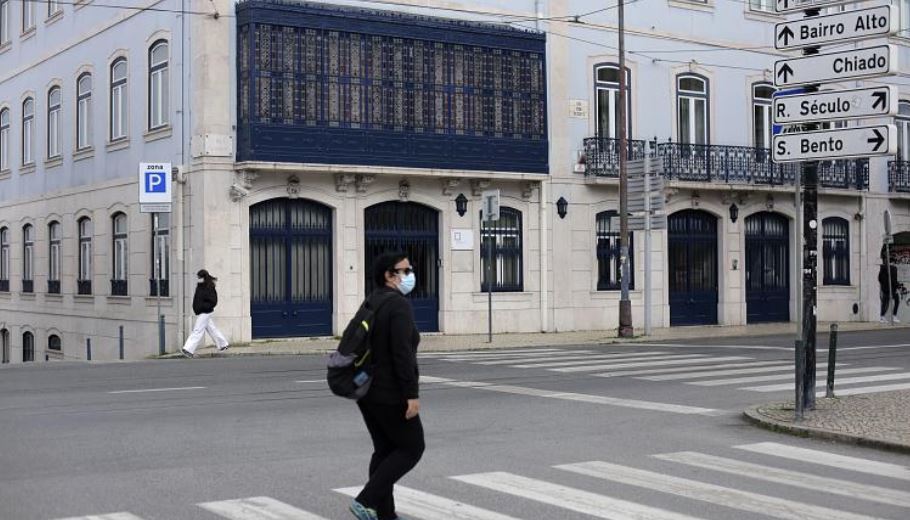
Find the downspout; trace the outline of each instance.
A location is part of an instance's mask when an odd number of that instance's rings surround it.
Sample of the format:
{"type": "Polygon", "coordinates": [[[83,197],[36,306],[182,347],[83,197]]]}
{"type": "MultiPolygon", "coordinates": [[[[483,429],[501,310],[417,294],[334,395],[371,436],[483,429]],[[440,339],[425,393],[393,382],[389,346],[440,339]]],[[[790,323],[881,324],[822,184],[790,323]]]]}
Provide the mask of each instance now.
{"type": "Polygon", "coordinates": [[[186,90],[190,73],[186,71],[185,63],[186,59],[186,49],[188,41],[191,37],[187,37],[186,30],[186,0],[181,0],[181,30],[180,75],[181,79],[180,100],[180,152],[182,168],[177,180],[177,214],[175,220],[177,239],[179,246],[177,250],[177,262],[180,270],[179,299],[179,315],[177,319],[177,329],[180,340],[186,337],[186,319],[187,315],[186,294],[187,272],[185,260],[186,256],[186,237],[184,220],[187,213],[185,209],[185,188],[190,162],[187,158],[187,141],[185,133],[187,113],[186,100],[186,90]]]}
{"type": "MultiPolygon", "coordinates": [[[[548,276],[549,266],[548,257],[549,253],[548,234],[549,212],[548,203],[550,196],[550,185],[549,178],[541,181],[539,187],[539,193],[540,209],[539,213],[540,247],[539,257],[540,261],[540,332],[549,332],[548,316],[549,312],[549,297],[548,276]]],[[[537,19],[535,24],[536,30],[542,30],[543,6],[544,0],[535,0],[535,11],[537,19]]],[[[546,73],[546,77],[548,93],[550,90],[550,74],[546,73]]],[[[547,48],[550,44],[548,37],[546,44],[547,48]]],[[[546,59],[548,69],[550,61],[546,59]]]]}

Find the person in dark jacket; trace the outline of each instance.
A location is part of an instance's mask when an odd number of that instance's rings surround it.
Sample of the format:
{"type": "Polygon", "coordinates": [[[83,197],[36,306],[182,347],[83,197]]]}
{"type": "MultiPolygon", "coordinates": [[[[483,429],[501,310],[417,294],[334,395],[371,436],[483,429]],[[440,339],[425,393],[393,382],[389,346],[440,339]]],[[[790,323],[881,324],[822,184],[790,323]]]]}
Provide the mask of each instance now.
{"type": "Polygon", "coordinates": [[[884,323],[890,322],[886,314],[893,301],[892,314],[892,319],[894,323],[901,323],[897,318],[898,309],[900,302],[900,285],[897,279],[897,270],[896,263],[897,259],[895,255],[891,255],[890,260],[890,267],[883,261],[878,275],[878,279],[880,286],[881,306],[880,315],[880,321],[884,323]]]}
{"type": "Polygon", "coordinates": [[[193,329],[185,344],[182,348],[183,355],[191,358],[195,356],[195,352],[202,343],[206,332],[214,341],[219,352],[226,350],[229,346],[228,342],[212,320],[212,314],[218,302],[217,292],[215,286],[216,278],[210,275],[207,270],[203,269],[196,274],[200,280],[196,288],[193,301],[193,310],[197,318],[193,329]]]}
{"type": "Polygon", "coordinates": [[[371,349],[374,366],[372,383],[367,394],[357,402],[375,448],[369,466],[369,481],[351,505],[350,510],[358,520],[397,520],[393,495],[393,485],[418,463],[425,449],[424,432],[419,415],[420,407],[418,385],[419,374],[416,354],[420,338],[414,319],[412,306],[405,296],[412,291],[416,283],[416,276],[405,253],[386,253],[377,258],[373,265],[373,278],[375,290],[390,294],[376,312],[371,335],[371,349]]]}

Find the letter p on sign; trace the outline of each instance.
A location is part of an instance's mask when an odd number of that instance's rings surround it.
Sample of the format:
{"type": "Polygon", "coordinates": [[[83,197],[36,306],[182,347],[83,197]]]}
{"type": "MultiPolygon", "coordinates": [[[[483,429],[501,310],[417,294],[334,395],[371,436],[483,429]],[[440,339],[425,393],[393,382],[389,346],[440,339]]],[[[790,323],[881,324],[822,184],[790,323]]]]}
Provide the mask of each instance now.
{"type": "Polygon", "coordinates": [[[160,171],[147,171],[145,174],[145,191],[148,193],[165,193],[167,188],[166,183],[165,174],[160,171]]]}

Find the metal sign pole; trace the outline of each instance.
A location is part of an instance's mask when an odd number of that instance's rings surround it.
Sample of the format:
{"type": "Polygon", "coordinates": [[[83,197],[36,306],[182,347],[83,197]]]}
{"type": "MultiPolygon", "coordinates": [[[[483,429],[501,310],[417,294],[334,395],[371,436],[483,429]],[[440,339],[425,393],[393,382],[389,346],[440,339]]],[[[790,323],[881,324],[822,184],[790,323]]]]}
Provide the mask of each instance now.
{"type": "Polygon", "coordinates": [[[164,355],[166,351],[163,322],[163,317],[161,313],[161,264],[159,240],[159,236],[160,220],[159,213],[152,213],[152,217],[154,225],[153,233],[154,237],[153,242],[153,253],[155,260],[155,273],[156,299],[156,319],[158,327],[158,337],[159,355],[164,355]]]}
{"type": "Polygon", "coordinates": [[[494,260],[493,249],[495,246],[495,238],[492,233],[492,220],[487,220],[487,225],[491,232],[490,235],[490,242],[488,248],[487,276],[488,294],[488,343],[492,343],[492,298],[493,276],[493,264],[494,260]]]}

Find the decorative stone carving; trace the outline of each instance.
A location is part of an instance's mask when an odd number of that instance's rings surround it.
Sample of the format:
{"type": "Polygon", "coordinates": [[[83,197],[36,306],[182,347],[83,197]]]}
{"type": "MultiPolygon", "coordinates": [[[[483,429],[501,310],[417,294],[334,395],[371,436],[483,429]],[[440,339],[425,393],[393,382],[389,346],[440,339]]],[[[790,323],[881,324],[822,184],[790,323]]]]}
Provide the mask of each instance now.
{"type": "Polygon", "coordinates": [[[287,192],[290,199],[295,199],[299,197],[300,187],[299,185],[300,183],[299,179],[293,175],[288,178],[287,192]]]}
{"type": "Polygon", "coordinates": [[[364,193],[367,191],[367,187],[374,182],[376,176],[372,175],[361,174],[363,175],[357,175],[355,180],[356,190],[359,193],[364,193]]]}
{"type": "Polygon", "coordinates": [[[450,196],[453,194],[453,190],[457,188],[461,183],[461,179],[457,178],[446,178],[442,180],[442,194],[445,196],[450,196]]]}
{"type": "Polygon", "coordinates": [[[769,194],[766,200],[765,205],[768,211],[773,211],[775,202],[773,196],[774,195],[769,194]]]}
{"type": "Polygon", "coordinates": [[[229,194],[232,202],[238,202],[248,195],[248,190],[239,184],[235,183],[230,187],[229,194]]]}
{"type": "Polygon", "coordinates": [[[523,184],[521,194],[524,199],[530,199],[533,195],[534,189],[536,188],[537,182],[530,181],[523,184]]]}
{"type": "Polygon", "coordinates": [[[700,207],[700,195],[697,191],[693,191],[695,192],[692,192],[691,200],[691,204],[693,208],[697,208],[700,207]]]}
{"type": "Polygon", "coordinates": [[[409,196],[410,189],[410,185],[407,180],[401,180],[399,183],[399,197],[402,202],[406,202],[408,200],[409,196]]]}
{"type": "Polygon", "coordinates": [[[335,174],[336,192],[347,192],[350,185],[354,184],[356,180],[356,176],[353,174],[335,174]]]}
{"type": "Polygon", "coordinates": [[[257,172],[246,170],[242,170],[235,173],[235,180],[229,191],[229,196],[233,202],[238,202],[249,194],[249,190],[252,190],[253,182],[260,176],[257,172]]]}
{"type": "Polygon", "coordinates": [[[474,197],[481,196],[483,191],[489,187],[491,183],[489,180],[481,179],[472,179],[471,182],[472,193],[474,197]]]}

